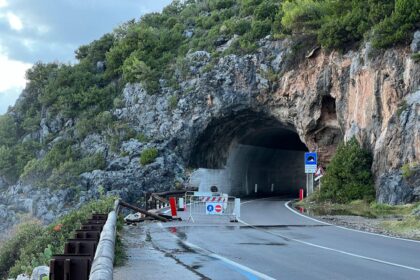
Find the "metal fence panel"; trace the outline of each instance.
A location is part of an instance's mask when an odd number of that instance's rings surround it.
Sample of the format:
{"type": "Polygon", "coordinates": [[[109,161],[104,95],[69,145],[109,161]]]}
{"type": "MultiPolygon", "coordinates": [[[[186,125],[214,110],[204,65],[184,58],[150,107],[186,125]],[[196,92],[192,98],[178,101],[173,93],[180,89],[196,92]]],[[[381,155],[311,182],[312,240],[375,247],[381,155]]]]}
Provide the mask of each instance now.
{"type": "Polygon", "coordinates": [[[185,199],[187,203],[188,216],[189,214],[188,221],[195,222],[198,218],[200,221],[211,222],[236,221],[240,216],[240,199],[224,194],[217,193],[210,196],[205,194],[201,195],[196,193],[187,193],[185,199]]]}

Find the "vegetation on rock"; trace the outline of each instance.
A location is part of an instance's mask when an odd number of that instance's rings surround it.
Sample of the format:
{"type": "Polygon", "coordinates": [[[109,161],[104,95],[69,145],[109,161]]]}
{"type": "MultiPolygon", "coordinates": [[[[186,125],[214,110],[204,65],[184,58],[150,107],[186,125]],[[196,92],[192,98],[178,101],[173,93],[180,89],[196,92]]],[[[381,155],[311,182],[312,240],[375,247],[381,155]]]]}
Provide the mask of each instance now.
{"type": "MultiPolygon", "coordinates": [[[[374,46],[384,48],[408,41],[414,29],[419,27],[419,0],[371,0],[367,1],[299,0],[288,1],[266,0],[189,0],[185,1],[175,1],[158,13],[147,14],[138,21],[131,20],[91,43],[80,47],[75,53],[79,63],[72,65],[56,63],[38,63],[27,72],[28,83],[22,97],[7,115],[0,117],[0,175],[10,183],[14,183],[19,178],[40,172],[49,178],[53,173],[61,175],[60,166],[68,166],[88,155],[75,155],[81,143],[89,134],[98,133],[105,137],[114,152],[118,152],[120,142],[133,137],[142,131],[133,131],[125,124],[113,116],[112,110],[125,106],[121,94],[123,84],[140,82],[149,94],[159,93],[165,86],[179,91],[178,84],[190,74],[186,54],[204,50],[211,54],[211,59],[206,68],[211,67],[219,57],[229,54],[244,54],[256,51],[258,40],[270,34],[274,38],[283,38],[291,35],[293,39],[304,36],[315,37],[319,44],[330,49],[347,49],[355,46],[365,39],[372,40],[374,46]],[[56,145],[52,142],[60,133],[51,131],[39,138],[38,134],[46,129],[41,125],[41,120],[48,123],[57,120],[71,123],[67,133],[77,142],[65,142],[66,148],[62,147],[59,165],[49,164],[44,155],[51,157],[56,145]]],[[[103,168],[103,163],[71,167],[70,177],[97,168],[103,168]]],[[[177,95],[168,96],[169,110],[176,108],[177,95]]],[[[61,172],[68,168],[61,167],[61,172]]]]}
{"type": "Polygon", "coordinates": [[[151,163],[154,162],[154,161],[158,155],[158,150],[155,148],[150,148],[146,149],[141,153],[140,162],[142,165],[146,165],[151,163]]]}
{"type": "MultiPolygon", "coordinates": [[[[91,202],[72,212],[64,216],[51,225],[44,227],[41,223],[34,221],[22,224],[16,228],[14,236],[0,246],[0,278],[15,277],[22,273],[30,274],[35,266],[48,265],[53,254],[62,254],[64,249],[64,245],[67,239],[72,237],[76,229],[80,228],[82,222],[86,221],[94,213],[107,213],[112,210],[115,201],[115,197],[107,197],[99,200],[91,202]]],[[[116,248],[118,252],[116,262],[120,263],[123,257],[121,248],[116,248]]],[[[122,242],[117,242],[119,247],[122,242]]],[[[121,220],[119,227],[121,230],[121,220]]]]}
{"type": "Polygon", "coordinates": [[[372,164],[372,157],[369,152],[361,148],[355,137],[346,143],[343,143],[339,145],[335,154],[327,168],[325,176],[322,179],[322,189],[319,193],[318,200],[325,200],[337,203],[346,203],[354,200],[363,199],[371,202],[375,197],[375,192],[373,182],[373,177],[370,169],[372,164]]]}

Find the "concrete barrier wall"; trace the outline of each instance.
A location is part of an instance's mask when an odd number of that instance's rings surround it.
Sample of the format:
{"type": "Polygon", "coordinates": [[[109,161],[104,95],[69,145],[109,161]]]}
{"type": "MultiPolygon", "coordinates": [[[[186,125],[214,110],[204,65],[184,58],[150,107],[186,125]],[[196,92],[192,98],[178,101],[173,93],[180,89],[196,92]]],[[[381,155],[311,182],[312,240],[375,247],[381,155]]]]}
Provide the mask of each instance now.
{"type": "Polygon", "coordinates": [[[273,186],[274,194],[283,194],[298,195],[298,190],[305,186],[305,177],[303,160],[304,156],[304,151],[300,151],[271,149],[261,147],[245,145],[240,144],[233,148],[230,152],[225,169],[209,169],[201,168],[192,174],[190,182],[193,186],[198,187],[200,191],[210,191],[210,186],[216,185],[220,191],[235,196],[253,195],[255,191],[255,184],[258,184],[258,193],[271,193],[272,184],[273,186]]]}

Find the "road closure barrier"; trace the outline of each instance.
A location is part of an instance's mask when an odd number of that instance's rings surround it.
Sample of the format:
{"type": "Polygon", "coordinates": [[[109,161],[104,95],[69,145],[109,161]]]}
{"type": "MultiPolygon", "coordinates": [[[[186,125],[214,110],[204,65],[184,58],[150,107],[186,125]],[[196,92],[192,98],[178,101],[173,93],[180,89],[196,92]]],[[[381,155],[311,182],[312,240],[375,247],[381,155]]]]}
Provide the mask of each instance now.
{"type": "Polygon", "coordinates": [[[237,222],[240,215],[240,199],[226,194],[218,193],[207,193],[191,192],[187,192],[185,197],[188,207],[187,211],[189,216],[187,221],[196,222],[225,222],[223,221],[237,222]]]}

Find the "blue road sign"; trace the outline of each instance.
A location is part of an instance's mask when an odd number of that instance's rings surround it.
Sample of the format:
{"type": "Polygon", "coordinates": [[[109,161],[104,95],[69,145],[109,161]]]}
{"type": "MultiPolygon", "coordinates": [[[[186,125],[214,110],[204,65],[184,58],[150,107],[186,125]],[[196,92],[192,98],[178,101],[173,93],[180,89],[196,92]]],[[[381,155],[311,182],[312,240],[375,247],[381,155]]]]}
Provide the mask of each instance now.
{"type": "Polygon", "coordinates": [[[312,174],[316,172],[317,166],[317,153],[313,152],[307,152],[309,153],[305,153],[305,158],[304,156],[305,164],[305,173],[307,173],[312,174]]]}
{"type": "Polygon", "coordinates": [[[211,204],[207,205],[207,211],[209,212],[213,212],[214,208],[215,207],[211,204]]]}
{"type": "Polygon", "coordinates": [[[317,163],[317,153],[313,152],[309,152],[305,153],[305,165],[315,165],[316,167],[317,163]]]}

